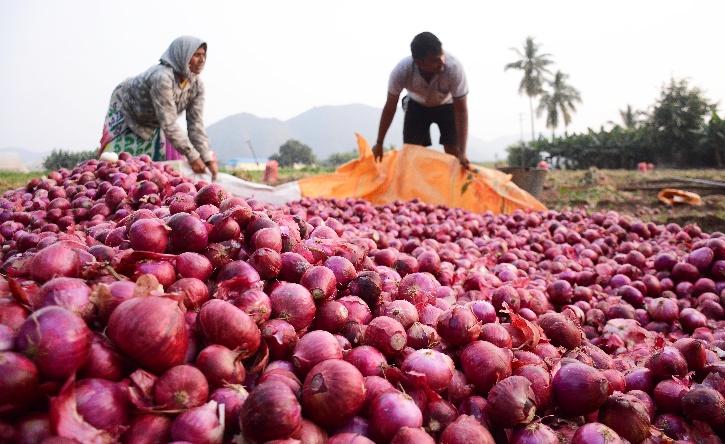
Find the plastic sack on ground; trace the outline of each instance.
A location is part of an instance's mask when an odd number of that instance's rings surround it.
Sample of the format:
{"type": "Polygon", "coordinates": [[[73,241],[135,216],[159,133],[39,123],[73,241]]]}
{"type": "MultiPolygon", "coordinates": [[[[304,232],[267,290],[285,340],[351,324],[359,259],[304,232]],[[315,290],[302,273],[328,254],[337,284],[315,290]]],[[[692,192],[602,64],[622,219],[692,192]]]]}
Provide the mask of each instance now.
{"type": "Polygon", "coordinates": [[[402,149],[385,153],[381,162],[375,162],[371,149],[363,136],[357,135],[359,158],[341,166],[334,173],[301,179],[299,185],[302,195],[308,197],[342,198],[349,197],[362,198],[377,204],[417,198],[427,203],[461,208],[477,212],[491,211],[495,213],[509,213],[517,209],[546,210],[545,206],[511,181],[511,176],[500,171],[475,166],[477,173],[464,170],[456,159],[449,155],[420,146],[404,145],[402,149]]]}

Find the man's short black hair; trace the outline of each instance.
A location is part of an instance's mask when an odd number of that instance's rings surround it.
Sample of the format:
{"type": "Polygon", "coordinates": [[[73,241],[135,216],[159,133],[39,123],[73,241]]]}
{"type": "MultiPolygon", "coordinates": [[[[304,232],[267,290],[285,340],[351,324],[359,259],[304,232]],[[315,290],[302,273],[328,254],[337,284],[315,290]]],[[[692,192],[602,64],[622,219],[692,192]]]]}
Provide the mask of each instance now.
{"type": "Polygon", "coordinates": [[[414,37],[411,43],[411,51],[413,59],[422,59],[429,55],[438,55],[442,53],[442,43],[435,35],[429,32],[422,32],[414,37]]]}

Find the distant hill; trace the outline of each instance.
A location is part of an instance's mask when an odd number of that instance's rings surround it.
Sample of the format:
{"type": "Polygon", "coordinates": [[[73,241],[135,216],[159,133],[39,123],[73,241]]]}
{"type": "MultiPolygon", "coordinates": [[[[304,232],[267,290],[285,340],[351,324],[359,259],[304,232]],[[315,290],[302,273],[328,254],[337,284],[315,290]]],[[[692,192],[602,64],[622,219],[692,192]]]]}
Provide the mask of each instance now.
{"type": "MultiPolygon", "coordinates": [[[[266,158],[276,153],[280,145],[289,139],[296,139],[312,147],[318,159],[326,159],[330,154],[356,149],[354,132],[362,134],[370,143],[374,142],[377,132],[381,109],[360,104],[315,107],[286,121],[270,118],[261,118],[249,113],[242,113],[229,116],[211,125],[207,129],[212,145],[220,161],[225,161],[235,158],[252,156],[247,141],[251,142],[257,156],[261,159],[266,158]]],[[[505,147],[516,141],[517,137],[506,137],[488,141],[475,137],[470,137],[468,147],[469,158],[476,161],[488,161],[506,158],[505,147]]],[[[403,113],[399,109],[386,138],[386,145],[401,146],[402,142],[403,113]]],[[[438,140],[438,129],[433,125],[431,138],[434,142],[438,140]]]]}

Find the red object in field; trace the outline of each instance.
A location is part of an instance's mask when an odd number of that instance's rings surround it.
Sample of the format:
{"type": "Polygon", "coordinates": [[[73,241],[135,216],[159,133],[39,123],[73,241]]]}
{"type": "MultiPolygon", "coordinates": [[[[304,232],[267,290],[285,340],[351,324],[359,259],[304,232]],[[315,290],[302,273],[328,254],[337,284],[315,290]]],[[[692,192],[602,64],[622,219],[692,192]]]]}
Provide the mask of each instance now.
{"type": "Polygon", "coordinates": [[[274,160],[270,160],[272,161],[268,161],[265,167],[264,182],[270,184],[276,183],[278,179],[278,162],[274,160]]]}
{"type": "Polygon", "coordinates": [[[549,164],[545,160],[541,160],[537,165],[538,170],[539,169],[546,170],[548,171],[550,167],[549,164]]]}

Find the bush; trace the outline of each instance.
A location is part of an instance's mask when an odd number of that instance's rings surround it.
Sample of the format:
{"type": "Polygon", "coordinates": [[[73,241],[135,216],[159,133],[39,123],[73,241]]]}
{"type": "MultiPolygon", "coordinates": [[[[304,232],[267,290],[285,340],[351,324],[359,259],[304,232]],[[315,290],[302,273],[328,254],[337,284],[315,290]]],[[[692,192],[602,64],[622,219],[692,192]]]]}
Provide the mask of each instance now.
{"type": "Polygon", "coordinates": [[[96,150],[82,151],[68,151],[61,149],[54,149],[49,156],[44,159],[43,165],[46,170],[57,170],[63,168],[71,169],[80,163],[86,160],[92,159],[96,157],[96,150]]]}
{"type": "Polygon", "coordinates": [[[294,139],[290,139],[279,148],[279,153],[270,156],[269,160],[276,160],[279,164],[280,167],[290,167],[296,164],[310,165],[315,163],[316,159],[310,147],[294,139]]]}

